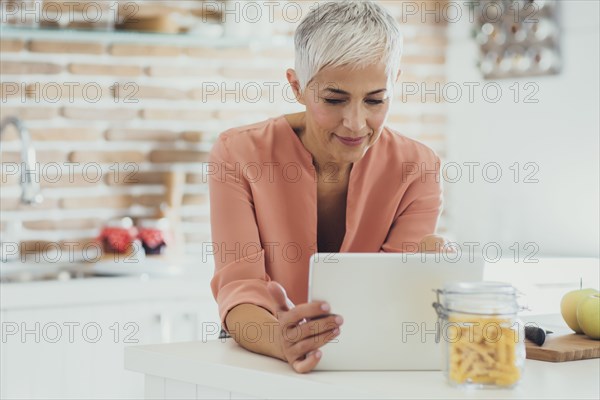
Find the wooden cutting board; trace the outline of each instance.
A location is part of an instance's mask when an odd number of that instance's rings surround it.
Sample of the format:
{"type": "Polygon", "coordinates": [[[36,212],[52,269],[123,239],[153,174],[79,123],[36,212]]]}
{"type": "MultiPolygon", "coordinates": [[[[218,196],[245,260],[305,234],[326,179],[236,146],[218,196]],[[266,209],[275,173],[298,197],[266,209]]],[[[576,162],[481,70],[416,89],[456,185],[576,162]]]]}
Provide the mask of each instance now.
{"type": "Polygon", "coordinates": [[[547,334],[545,343],[541,346],[538,346],[532,342],[526,340],[526,358],[536,360],[554,362],[572,361],[595,358],[600,358],[600,340],[593,340],[584,335],[572,333],[570,334],[547,334]]]}

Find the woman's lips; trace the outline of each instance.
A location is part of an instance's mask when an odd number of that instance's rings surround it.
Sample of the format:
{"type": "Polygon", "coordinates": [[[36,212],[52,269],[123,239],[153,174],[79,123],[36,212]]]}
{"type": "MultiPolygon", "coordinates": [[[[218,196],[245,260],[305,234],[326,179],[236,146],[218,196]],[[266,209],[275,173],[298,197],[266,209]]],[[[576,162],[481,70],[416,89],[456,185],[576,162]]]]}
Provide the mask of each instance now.
{"type": "Polygon", "coordinates": [[[357,146],[362,144],[363,142],[367,137],[368,136],[359,137],[361,138],[342,137],[334,134],[338,140],[344,144],[350,146],[357,146]]]}

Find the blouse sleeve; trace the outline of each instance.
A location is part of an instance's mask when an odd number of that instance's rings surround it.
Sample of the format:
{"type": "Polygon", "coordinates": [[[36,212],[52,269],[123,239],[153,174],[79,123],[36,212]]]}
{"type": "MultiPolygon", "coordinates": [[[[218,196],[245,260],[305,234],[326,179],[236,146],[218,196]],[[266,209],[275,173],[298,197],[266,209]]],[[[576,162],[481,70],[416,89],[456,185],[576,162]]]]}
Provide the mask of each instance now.
{"type": "Polygon", "coordinates": [[[220,318],[224,328],[226,315],[231,309],[240,304],[248,303],[263,307],[275,316],[276,312],[266,285],[270,278],[265,271],[264,250],[261,245],[255,214],[252,194],[250,186],[239,171],[242,169],[240,165],[241,161],[231,157],[228,145],[228,138],[223,133],[214,145],[210,153],[207,171],[209,188],[212,243],[215,263],[214,275],[211,281],[211,290],[218,304],[220,318]]]}
{"type": "Polygon", "coordinates": [[[435,154],[428,162],[421,163],[419,173],[414,175],[412,181],[409,185],[401,200],[392,225],[380,252],[418,252],[421,239],[426,235],[435,233],[437,224],[442,208],[442,185],[440,177],[440,158],[435,154]]]}

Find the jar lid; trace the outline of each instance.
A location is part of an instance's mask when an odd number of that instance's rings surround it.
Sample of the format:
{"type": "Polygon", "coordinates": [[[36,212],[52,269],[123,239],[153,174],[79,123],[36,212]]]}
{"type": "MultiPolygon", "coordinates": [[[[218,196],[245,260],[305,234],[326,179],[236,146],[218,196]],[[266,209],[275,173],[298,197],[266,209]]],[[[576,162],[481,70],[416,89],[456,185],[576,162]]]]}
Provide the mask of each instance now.
{"type": "Polygon", "coordinates": [[[479,294],[508,295],[513,296],[517,294],[517,290],[510,284],[502,282],[486,281],[482,281],[478,282],[457,282],[445,284],[441,294],[479,294]]]}
{"type": "Polygon", "coordinates": [[[443,289],[434,290],[437,294],[437,301],[432,304],[438,315],[441,318],[447,317],[450,312],[480,315],[505,315],[515,313],[525,308],[519,306],[517,299],[520,292],[510,284],[502,282],[484,281],[478,282],[457,282],[445,284],[443,289]],[[439,299],[442,295],[444,300],[439,299]]]}
{"type": "Polygon", "coordinates": [[[140,228],[150,229],[167,230],[169,227],[169,220],[166,218],[156,218],[158,219],[144,218],[146,219],[142,219],[138,220],[136,225],[140,228]]]}
{"type": "Polygon", "coordinates": [[[125,217],[123,218],[117,218],[109,220],[104,224],[105,227],[116,228],[121,228],[128,229],[133,227],[133,220],[129,217],[125,217]]]}

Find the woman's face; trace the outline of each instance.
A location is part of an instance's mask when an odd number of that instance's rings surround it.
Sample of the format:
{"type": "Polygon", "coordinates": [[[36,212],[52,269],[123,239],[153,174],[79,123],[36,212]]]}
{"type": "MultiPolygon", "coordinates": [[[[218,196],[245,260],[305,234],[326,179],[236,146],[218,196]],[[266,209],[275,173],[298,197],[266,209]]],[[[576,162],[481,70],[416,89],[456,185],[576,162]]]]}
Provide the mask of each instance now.
{"type": "Polygon", "coordinates": [[[352,70],[348,67],[324,68],[316,75],[298,100],[306,106],[306,125],[304,142],[308,144],[317,160],[343,165],[356,162],[364,156],[369,147],[375,143],[381,134],[388,114],[393,93],[389,86],[384,64],[376,64],[360,69],[352,70]]]}

